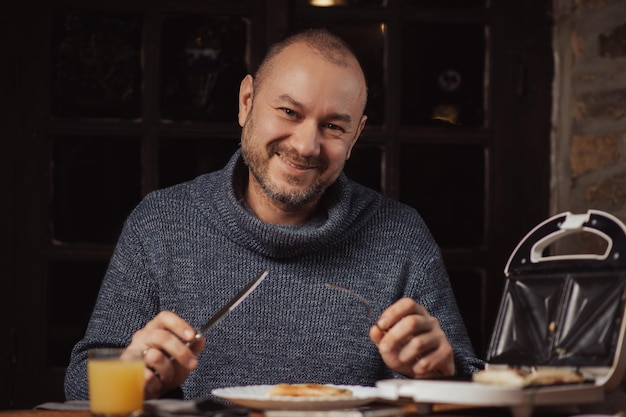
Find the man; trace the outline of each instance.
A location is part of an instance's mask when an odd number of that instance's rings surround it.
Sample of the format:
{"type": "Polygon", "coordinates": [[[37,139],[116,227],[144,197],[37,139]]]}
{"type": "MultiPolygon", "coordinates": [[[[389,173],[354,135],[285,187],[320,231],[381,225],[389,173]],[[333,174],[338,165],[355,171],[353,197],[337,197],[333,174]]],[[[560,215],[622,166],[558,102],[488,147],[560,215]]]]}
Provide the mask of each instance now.
{"type": "Polygon", "coordinates": [[[158,398],[180,388],[185,399],[206,398],[212,389],[223,386],[305,382],[368,385],[385,378],[469,375],[483,365],[474,354],[461,319],[438,248],[418,214],[413,209],[350,181],[341,171],[365,125],[366,81],[357,59],[342,40],[323,30],[310,30],[293,36],[272,48],[253,79],[249,74],[241,83],[239,98],[239,122],[242,127],[241,148],[223,170],[200,176],[196,180],[149,194],[128,218],[106,275],[85,336],[74,348],[65,381],[67,399],[87,399],[85,350],[101,344],[143,350],[146,362],[146,397],[158,398]],[[271,271],[258,288],[200,341],[188,347],[197,329],[264,267],[271,271]],[[328,282],[351,289],[370,300],[378,319],[370,328],[363,306],[348,294],[325,287],[328,282]]]}

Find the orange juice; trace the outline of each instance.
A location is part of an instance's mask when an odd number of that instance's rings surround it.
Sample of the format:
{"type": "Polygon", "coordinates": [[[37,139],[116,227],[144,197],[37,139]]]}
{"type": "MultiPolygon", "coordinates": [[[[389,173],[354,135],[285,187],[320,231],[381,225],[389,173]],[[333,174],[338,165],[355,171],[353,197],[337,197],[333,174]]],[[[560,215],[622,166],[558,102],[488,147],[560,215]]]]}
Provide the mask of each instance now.
{"type": "Polygon", "coordinates": [[[144,396],[144,362],[141,356],[134,358],[105,357],[103,358],[95,357],[91,351],[88,361],[88,376],[91,413],[98,416],[125,416],[142,409],[144,396]]]}

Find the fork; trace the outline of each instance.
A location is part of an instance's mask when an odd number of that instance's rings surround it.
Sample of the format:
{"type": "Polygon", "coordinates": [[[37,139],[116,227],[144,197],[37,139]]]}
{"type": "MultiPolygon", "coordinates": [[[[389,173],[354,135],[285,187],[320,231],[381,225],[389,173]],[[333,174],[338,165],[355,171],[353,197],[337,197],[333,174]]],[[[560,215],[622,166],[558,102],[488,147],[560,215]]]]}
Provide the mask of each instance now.
{"type": "Polygon", "coordinates": [[[370,303],[366,298],[354,291],[350,289],[334,284],[328,283],[324,283],[327,288],[339,290],[344,292],[354,297],[360,301],[366,309],[367,316],[372,324],[372,325],[377,327],[380,331],[385,332],[383,329],[381,329],[374,317],[373,309],[370,303]]]}

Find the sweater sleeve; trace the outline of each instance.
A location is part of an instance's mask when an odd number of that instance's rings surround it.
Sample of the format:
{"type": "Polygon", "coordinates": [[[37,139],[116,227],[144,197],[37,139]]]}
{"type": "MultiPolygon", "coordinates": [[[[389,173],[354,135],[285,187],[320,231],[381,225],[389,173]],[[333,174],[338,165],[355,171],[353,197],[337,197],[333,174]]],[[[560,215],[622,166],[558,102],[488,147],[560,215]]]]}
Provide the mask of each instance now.
{"type": "Polygon", "coordinates": [[[440,325],[447,337],[454,351],[456,374],[460,376],[468,376],[485,366],[483,361],[477,357],[467,333],[464,322],[459,310],[449,277],[437,246],[433,245],[431,255],[427,258],[424,267],[417,272],[422,277],[415,282],[418,284],[414,287],[416,300],[425,307],[430,314],[438,319],[440,325]]]}
{"type": "Polygon", "coordinates": [[[133,333],[144,326],[157,312],[159,305],[147,266],[147,259],[138,235],[134,230],[132,216],[125,226],[117,245],[100,288],[99,294],[84,337],[74,346],[66,372],[64,388],[67,400],[84,400],[88,398],[87,374],[86,369],[88,348],[97,347],[125,347],[130,343],[133,333]]]}

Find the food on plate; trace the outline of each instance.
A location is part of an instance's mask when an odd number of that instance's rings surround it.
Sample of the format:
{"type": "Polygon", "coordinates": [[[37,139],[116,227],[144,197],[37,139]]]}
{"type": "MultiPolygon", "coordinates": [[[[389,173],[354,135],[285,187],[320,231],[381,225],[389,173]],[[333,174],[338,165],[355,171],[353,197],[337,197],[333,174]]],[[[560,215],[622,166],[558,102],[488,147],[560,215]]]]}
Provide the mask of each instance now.
{"type": "Polygon", "coordinates": [[[582,375],[574,370],[553,368],[538,369],[527,371],[518,369],[502,368],[492,368],[479,371],[474,374],[472,378],[474,382],[487,384],[519,387],[566,384],[585,382],[582,375]]]}
{"type": "Polygon", "coordinates": [[[351,397],[353,393],[350,389],[335,386],[311,383],[293,384],[282,383],[273,386],[267,393],[267,396],[279,396],[302,397],[351,397]]]}
{"type": "Polygon", "coordinates": [[[494,385],[515,386],[523,386],[524,382],[525,374],[519,370],[515,369],[484,369],[473,374],[472,379],[475,382],[494,385]]]}

